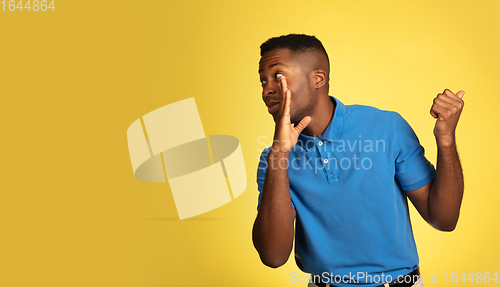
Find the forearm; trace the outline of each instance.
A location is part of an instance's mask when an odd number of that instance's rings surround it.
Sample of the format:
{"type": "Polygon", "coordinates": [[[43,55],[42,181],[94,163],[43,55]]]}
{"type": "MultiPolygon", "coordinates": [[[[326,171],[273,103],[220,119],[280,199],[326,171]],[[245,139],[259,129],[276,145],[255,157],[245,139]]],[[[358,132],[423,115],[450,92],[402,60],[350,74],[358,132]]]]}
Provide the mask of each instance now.
{"type": "Polygon", "coordinates": [[[461,203],[463,195],[464,186],[462,170],[459,157],[457,151],[454,139],[452,142],[444,143],[438,142],[438,151],[436,175],[429,197],[429,214],[432,225],[439,230],[452,231],[455,227],[458,221],[461,203]]]}
{"type": "Polygon", "coordinates": [[[263,188],[259,210],[253,229],[253,242],[264,264],[275,268],[285,264],[292,250],[294,233],[294,215],[291,203],[288,173],[288,153],[280,152],[274,152],[271,150],[268,155],[268,166],[263,188]]]}

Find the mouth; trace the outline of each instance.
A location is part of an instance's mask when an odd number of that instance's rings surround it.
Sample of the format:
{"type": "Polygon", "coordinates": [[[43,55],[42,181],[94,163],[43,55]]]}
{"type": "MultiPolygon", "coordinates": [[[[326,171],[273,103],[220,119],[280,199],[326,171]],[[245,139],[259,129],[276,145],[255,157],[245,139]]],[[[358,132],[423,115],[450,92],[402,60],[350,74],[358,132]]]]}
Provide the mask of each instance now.
{"type": "Polygon", "coordinates": [[[268,107],[268,112],[271,114],[273,114],[277,112],[279,107],[279,103],[277,103],[268,107]]]}

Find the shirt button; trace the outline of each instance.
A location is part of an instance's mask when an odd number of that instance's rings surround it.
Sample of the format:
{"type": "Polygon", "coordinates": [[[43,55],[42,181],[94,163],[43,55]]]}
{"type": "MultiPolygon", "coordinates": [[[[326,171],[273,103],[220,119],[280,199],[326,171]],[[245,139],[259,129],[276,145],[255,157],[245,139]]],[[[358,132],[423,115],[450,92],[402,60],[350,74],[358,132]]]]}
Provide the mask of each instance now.
{"type": "Polygon", "coordinates": [[[328,163],[328,159],[324,159],[324,163],[328,163]]]}
{"type": "Polygon", "coordinates": [[[322,140],[321,142],[320,140],[318,143],[319,146],[322,146],[323,144],[322,140]]]}

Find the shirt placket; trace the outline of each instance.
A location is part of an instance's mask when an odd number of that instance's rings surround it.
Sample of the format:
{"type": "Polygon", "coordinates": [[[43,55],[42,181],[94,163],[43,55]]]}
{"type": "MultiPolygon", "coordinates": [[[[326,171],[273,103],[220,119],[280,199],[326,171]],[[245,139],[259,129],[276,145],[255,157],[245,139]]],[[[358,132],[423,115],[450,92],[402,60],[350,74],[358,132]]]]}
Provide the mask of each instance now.
{"type": "Polygon", "coordinates": [[[338,182],[338,177],[337,170],[335,167],[335,163],[331,163],[334,155],[333,152],[333,143],[324,140],[320,138],[316,140],[316,145],[320,156],[321,162],[323,165],[324,172],[326,177],[329,184],[334,184],[338,182]]]}

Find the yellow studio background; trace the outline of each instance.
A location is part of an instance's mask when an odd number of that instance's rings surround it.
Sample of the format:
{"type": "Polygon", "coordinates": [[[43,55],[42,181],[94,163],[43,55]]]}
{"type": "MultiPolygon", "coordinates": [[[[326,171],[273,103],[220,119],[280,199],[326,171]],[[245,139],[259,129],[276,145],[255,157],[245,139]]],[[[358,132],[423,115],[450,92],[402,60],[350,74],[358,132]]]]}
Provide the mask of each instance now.
{"type": "Polygon", "coordinates": [[[401,113],[412,126],[426,149],[428,158],[435,164],[436,150],[433,134],[434,120],[429,114],[432,99],[446,88],[465,91],[465,107],[458,127],[457,138],[464,171],[466,188],[458,227],[453,233],[438,232],[425,223],[412,206],[411,214],[425,286],[471,285],[467,282],[451,283],[451,273],[500,272],[498,219],[500,215],[498,129],[500,121],[498,89],[500,58],[500,1],[201,1],[77,1],[55,0],[55,11],[0,11],[1,179],[0,286],[146,286],[307,286],[292,282],[291,272],[304,275],[295,264],[293,254],[287,264],[278,269],[265,268],[251,242],[251,230],[256,211],[258,193],[255,179],[259,153],[272,140],[274,124],[262,101],[258,75],[259,45],[268,38],[294,32],[317,35],[329,53],[332,68],[330,94],[347,104],[364,104],[401,113]],[[133,177],[125,133],[132,121],[155,109],[194,95],[205,133],[232,135],[240,140],[247,171],[248,185],[245,192],[229,204],[193,218],[179,221],[168,183],[144,183],[133,177]],[[429,283],[430,275],[437,275],[439,283],[429,283]]]}

